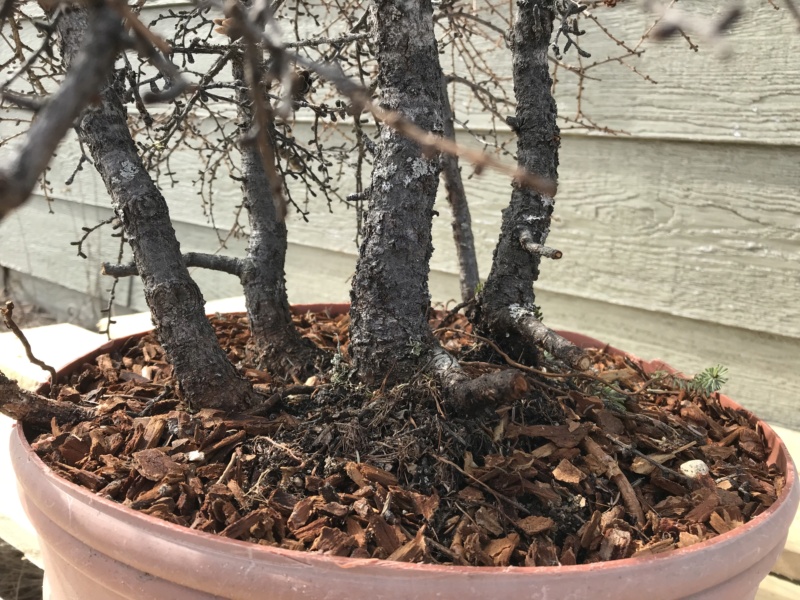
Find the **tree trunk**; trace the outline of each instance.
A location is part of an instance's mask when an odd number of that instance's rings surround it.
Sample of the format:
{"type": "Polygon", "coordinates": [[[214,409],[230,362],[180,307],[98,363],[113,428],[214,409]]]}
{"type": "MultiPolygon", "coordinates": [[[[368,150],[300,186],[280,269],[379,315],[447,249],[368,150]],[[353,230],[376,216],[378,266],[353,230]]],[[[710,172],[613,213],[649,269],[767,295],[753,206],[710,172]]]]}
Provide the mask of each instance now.
{"type": "MultiPolygon", "coordinates": [[[[174,371],[184,397],[196,408],[207,407],[233,411],[249,406],[257,397],[248,382],[239,376],[218,343],[213,329],[205,316],[203,296],[184,265],[177,239],[171,224],[167,203],[143,165],[127,125],[127,113],[113,82],[102,91],[100,105],[87,110],[79,120],[78,133],[80,139],[89,149],[96,168],[102,178],[111,197],[112,204],[132,248],[134,259],[143,282],[145,295],[159,339],[174,366],[174,371]]],[[[76,46],[75,38],[82,35],[86,28],[85,11],[70,11],[59,21],[58,28],[64,50],[76,46]]],[[[73,56],[67,51],[64,56],[68,65],[73,56]]]]}
{"type": "MultiPolygon", "coordinates": [[[[301,336],[292,322],[285,284],[285,261],[287,245],[287,230],[285,220],[278,217],[269,182],[257,144],[244,142],[241,146],[241,158],[243,203],[248,212],[250,232],[247,256],[241,263],[240,281],[243,287],[253,340],[257,355],[257,366],[277,374],[292,374],[302,378],[312,374],[323,355],[312,343],[301,336]]],[[[237,96],[239,128],[243,136],[247,137],[253,126],[252,101],[246,85],[244,57],[238,53],[232,60],[233,77],[237,82],[237,96]]]]}
{"type": "MultiPolygon", "coordinates": [[[[426,318],[430,298],[427,281],[432,250],[431,227],[433,206],[438,185],[439,169],[438,156],[424,156],[419,146],[384,124],[373,168],[370,202],[351,295],[351,354],[359,374],[365,381],[375,383],[407,380],[427,357],[434,340],[426,318]]],[[[383,107],[400,113],[424,130],[441,134],[443,127],[441,88],[441,72],[434,33],[430,0],[374,0],[373,9],[377,13],[375,38],[379,68],[378,81],[383,107]]]]}
{"type": "MultiPolygon", "coordinates": [[[[472,317],[481,330],[497,341],[513,356],[525,357],[529,362],[537,359],[535,345],[542,345],[557,356],[573,364],[585,364],[582,352],[544,327],[538,320],[533,284],[538,279],[540,255],[524,249],[521,237],[532,243],[543,245],[548,235],[554,206],[554,199],[515,182],[509,206],[503,212],[500,238],[494,253],[492,269],[480,295],[476,309],[472,317]]],[[[555,16],[553,0],[529,0],[518,3],[512,42],[514,88],[517,104],[515,123],[519,166],[531,173],[556,182],[557,178],[559,135],[556,104],[551,92],[552,83],[547,56],[555,16]]]]}
{"type": "MultiPolygon", "coordinates": [[[[442,154],[441,159],[442,175],[452,215],[451,224],[459,265],[459,278],[462,301],[467,302],[474,298],[479,282],[479,274],[473,234],[471,224],[471,217],[461,174],[458,157],[450,154],[442,154]]],[[[455,141],[454,119],[444,76],[442,73],[441,87],[442,91],[442,104],[444,113],[443,136],[455,141]]]]}

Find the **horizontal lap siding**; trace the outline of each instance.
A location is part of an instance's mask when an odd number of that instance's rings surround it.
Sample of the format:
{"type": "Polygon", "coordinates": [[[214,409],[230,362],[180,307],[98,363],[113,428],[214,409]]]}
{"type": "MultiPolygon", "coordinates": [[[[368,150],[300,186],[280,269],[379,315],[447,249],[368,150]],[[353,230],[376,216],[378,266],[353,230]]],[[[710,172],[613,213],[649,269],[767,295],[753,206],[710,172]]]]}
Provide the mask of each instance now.
{"type": "MultiPolygon", "coordinates": [[[[602,125],[628,131],[631,135],[611,136],[564,130],[556,214],[550,243],[565,253],[561,261],[545,261],[539,286],[544,313],[554,325],[578,328],[647,356],[667,358],[689,372],[720,361],[732,368],[730,390],[749,406],[785,425],[800,426],[800,416],[795,416],[800,387],[793,363],[800,354],[800,64],[800,37],[786,11],[775,11],[760,0],[748,0],[743,24],[727,40],[734,57],[724,62],[704,43],[696,54],[674,39],[662,46],[650,44],[636,68],[659,81],[658,86],[646,83],[622,65],[607,65],[593,72],[603,81],[588,81],[582,104],[587,115],[602,125]]],[[[103,232],[90,237],[88,262],[78,258],[69,242],[80,238],[80,229],[110,215],[105,191],[87,165],[70,188],[63,184],[80,156],[75,144],[64,143],[49,178],[57,198],[51,215],[40,197],[0,226],[0,264],[72,291],[101,296],[110,283],[97,274],[100,260],[115,260],[118,245],[103,232]]],[[[346,300],[356,252],[354,210],[316,200],[310,203],[310,224],[293,215],[289,223],[288,286],[292,301],[346,300]]],[[[214,209],[215,233],[191,182],[200,167],[196,157],[178,153],[172,166],[184,175],[177,186],[164,188],[184,251],[217,251],[241,198],[237,183],[220,178],[214,209]]],[[[509,181],[500,175],[489,173],[466,179],[482,275],[486,277],[499,228],[500,211],[509,199],[509,181]]],[[[440,201],[435,225],[432,294],[439,301],[457,297],[456,262],[446,205],[440,201]]],[[[627,43],[635,43],[650,21],[635,3],[595,13],[627,43]]],[[[241,294],[236,279],[225,274],[194,272],[208,299],[241,294]]],[[[563,116],[575,116],[574,77],[560,71],[557,92],[563,116]]],[[[615,46],[590,29],[582,45],[598,59],[614,55],[615,46]]],[[[485,125],[480,116],[464,113],[462,89],[456,103],[473,128],[485,125]]],[[[341,196],[355,191],[353,178],[347,173],[338,184],[341,196]]],[[[137,284],[133,285],[131,309],[145,308],[137,284]]],[[[242,255],[245,242],[231,239],[226,252],[242,255]]],[[[686,9],[711,11],[710,3],[688,3],[686,9]]],[[[127,303],[127,282],[118,289],[117,303],[127,303]]],[[[308,139],[307,125],[296,125],[298,139],[308,139]]],[[[91,317],[104,302],[96,302],[87,310],[91,317]]],[[[502,71],[505,59],[499,54],[496,63],[502,71]]]]}

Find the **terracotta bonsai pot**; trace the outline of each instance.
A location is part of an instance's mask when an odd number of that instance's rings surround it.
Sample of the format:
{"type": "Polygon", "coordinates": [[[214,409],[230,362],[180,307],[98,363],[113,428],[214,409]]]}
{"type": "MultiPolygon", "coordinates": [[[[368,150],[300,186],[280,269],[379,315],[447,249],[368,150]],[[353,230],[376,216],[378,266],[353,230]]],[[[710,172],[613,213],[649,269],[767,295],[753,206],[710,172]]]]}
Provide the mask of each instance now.
{"type": "MultiPolygon", "coordinates": [[[[482,599],[495,598],[625,600],[690,598],[712,600],[751,599],[783,548],[800,499],[797,472],[783,443],[771,428],[751,415],[766,437],[771,452],[768,460],[786,473],[786,484],[779,499],[766,511],[739,528],[699,544],[655,556],[567,567],[505,568],[451,567],[332,557],[256,545],[194,531],[137,512],[100,497],[57,476],[32,451],[18,425],[10,449],[24,508],[39,534],[51,600],[184,599],[225,598],[247,600],[255,598],[286,599],[347,599],[360,596],[389,600],[441,598],[482,599]]],[[[602,342],[576,334],[562,333],[584,347],[605,347],[602,342]]],[[[723,395],[722,404],[740,411],[744,409],[723,395]]],[[[80,363],[110,349],[108,344],[78,362],[80,363]]],[[[663,363],[643,363],[650,369],[664,369],[663,363]]],[[[330,312],[346,311],[346,306],[334,306],[330,312]]]]}

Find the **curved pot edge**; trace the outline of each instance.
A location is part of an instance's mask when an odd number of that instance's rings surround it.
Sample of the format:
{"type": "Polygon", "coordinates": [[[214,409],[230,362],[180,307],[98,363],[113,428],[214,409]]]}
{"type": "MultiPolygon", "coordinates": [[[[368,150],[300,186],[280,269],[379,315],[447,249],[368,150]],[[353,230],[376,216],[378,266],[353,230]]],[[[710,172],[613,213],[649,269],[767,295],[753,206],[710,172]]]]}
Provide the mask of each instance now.
{"type": "MultiPolygon", "coordinates": [[[[741,535],[763,526],[767,520],[781,516],[791,522],[800,499],[800,488],[797,483],[797,473],[793,463],[780,439],[768,425],[725,396],[721,396],[721,401],[732,408],[743,411],[762,427],[772,448],[771,457],[775,457],[780,467],[785,465],[786,483],[779,499],[765,511],[741,527],[699,544],[657,555],[584,565],[553,567],[461,567],[396,563],[371,559],[356,559],[333,557],[255,545],[250,543],[195,531],[134,511],[114,502],[99,497],[90,491],[65,480],[52,471],[31,449],[20,426],[15,426],[18,435],[12,437],[12,447],[18,443],[28,462],[33,462],[49,482],[63,489],[73,497],[85,500],[98,508],[115,512],[121,511],[136,520],[143,519],[147,529],[154,528],[169,537],[187,535],[205,537],[211,544],[221,544],[225,554],[251,554],[265,552],[305,564],[358,570],[363,567],[386,569],[398,572],[415,571],[433,574],[458,573],[475,576],[500,572],[515,573],[520,575],[541,574],[558,574],[571,577],[599,570],[624,570],[640,565],[655,564],[668,568],[670,562],[725,544],[741,535]]],[[[98,355],[111,350],[128,339],[142,336],[145,332],[110,342],[68,365],[63,371],[73,368],[98,355]]],[[[625,353],[587,336],[565,332],[560,332],[574,341],[608,349],[613,352],[625,353]]],[[[327,309],[334,313],[347,310],[348,304],[334,305],[300,305],[292,308],[296,311],[327,309]]],[[[667,367],[660,361],[640,361],[653,369],[667,367]]]]}

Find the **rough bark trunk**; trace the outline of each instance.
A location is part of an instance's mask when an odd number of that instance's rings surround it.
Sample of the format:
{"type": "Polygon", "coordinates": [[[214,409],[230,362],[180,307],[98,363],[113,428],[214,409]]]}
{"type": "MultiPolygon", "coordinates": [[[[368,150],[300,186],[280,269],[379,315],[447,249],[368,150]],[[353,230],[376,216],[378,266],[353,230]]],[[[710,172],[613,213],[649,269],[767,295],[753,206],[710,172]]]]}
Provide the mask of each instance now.
{"type": "MultiPolygon", "coordinates": [[[[132,250],[158,337],[174,366],[174,371],[185,398],[195,407],[207,407],[233,411],[247,407],[258,398],[247,381],[239,376],[218,343],[213,329],[205,316],[203,296],[184,265],[177,239],[171,224],[167,203],[143,165],[127,125],[126,111],[117,90],[111,84],[102,91],[100,105],[87,110],[79,120],[78,133],[80,139],[89,149],[96,168],[103,179],[132,250]]],[[[58,29],[65,51],[75,44],[76,37],[82,36],[86,26],[85,11],[72,11],[59,21],[58,29]]],[[[67,53],[65,57],[68,64],[73,57],[67,53]]]]}
{"type": "MultiPolygon", "coordinates": [[[[313,373],[320,365],[324,355],[312,343],[301,336],[293,324],[288,301],[285,282],[285,261],[287,246],[287,229],[285,220],[278,217],[269,182],[257,144],[242,144],[241,157],[243,203],[248,212],[250,232],[247,256],[241,263],[240,280],[242,284],[259,367],[280,375],[293,375],[301,379],[313,373]]],[[[254,117],[250,95],[246,85],[244,57],[239,53],[232,60],[233,77],[238,83],[237,101],[240,132],[246,137],[251,130],[254,117]]]]}
{"type": "MultiPolygon", "coordinates": [[[[526,251],[522,238],[535,244],[543,245],[549,232],[554,199],[515,182],[509,206],[503,212],[500,238],[494,254],[491,272],[479,296],[476,309],[472,317],[481,330],[500,343],[512,356],[523,357],[530,361],[537,360],[535,344],[540,344],[557,356],[576,366],[584,366],[586,362],[581,351],[547,329],[538,321],[533,284],[538,279],[540,255],[526,251]]],[[[552,85],[547,56],[555,16],[553,0],[525,0],[518,2],[512,40],[514,90],[517,102],[516,118],[518,164],[530,173],[557,181],[559,134],[556,104],[551,92],[552,85]]]]}
{"type": "MultiPolygon", "coordinates": [[[[428,286],[429,260],[432,253],[431,228],[433,206],[438,185],[439,157],[424,156],[419,146],[387,126],[383,126],[373,169],[370,202],[351,295],[351,353],[359,375],[366,381],[374,383],[403,381],[411,377],[428,358],[433,339],[426,317],[430,302],[428,286]]],[[[430,0],[375,0],[372,6],[377,15],[375,38],[379,68],[378,81],[383,106],[402,114],[424,130],[442,133],[441,71],[434,34],[430,0]]]]}
{"type": "MultiPolygon", "coordinates": [[[[467,302],[474,298],[479,282],[479,275],[474,238],[471,225],[471,217],[461,174],[458,157],[454,155],[446,154],[441,157],[442,176],[445,186],[447,198],[452,214],[451,224],[459,265],[459,278],[462,301],[467,302]]],[[[454,118],[448,95],[446,81],[442,73],[441,86],[443,109],[443,136],[455,141],[454,118]]]]}

